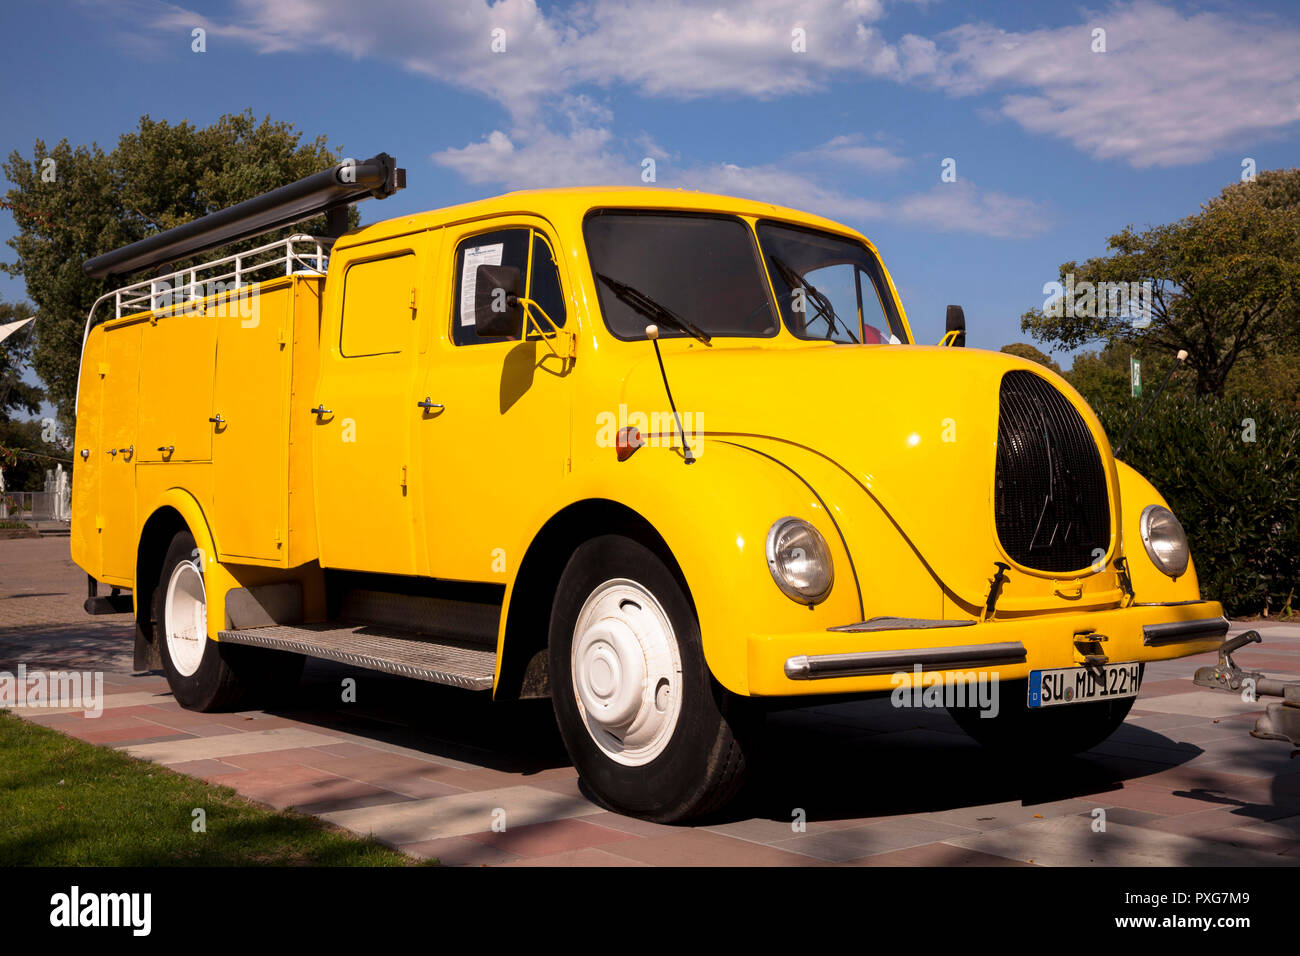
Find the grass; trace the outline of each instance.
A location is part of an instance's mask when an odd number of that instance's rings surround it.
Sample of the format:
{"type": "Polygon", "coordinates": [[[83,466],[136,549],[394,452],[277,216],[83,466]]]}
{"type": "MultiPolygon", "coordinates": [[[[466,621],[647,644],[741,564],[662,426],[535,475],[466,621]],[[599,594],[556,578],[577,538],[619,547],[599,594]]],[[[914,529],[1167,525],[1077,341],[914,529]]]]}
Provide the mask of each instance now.
{"type": "Polygon", "coordinates": [[[405,866],[416,861],[373,840],[356,838],[305,814],[259,808],[228,787],[214,786],[106,748],[95,746],[0,711],[0,866],[258,866],[262,865],[405,866]],[[206,832],[193,832],[193,809],[202,808],[206,814],[206,832]]]}

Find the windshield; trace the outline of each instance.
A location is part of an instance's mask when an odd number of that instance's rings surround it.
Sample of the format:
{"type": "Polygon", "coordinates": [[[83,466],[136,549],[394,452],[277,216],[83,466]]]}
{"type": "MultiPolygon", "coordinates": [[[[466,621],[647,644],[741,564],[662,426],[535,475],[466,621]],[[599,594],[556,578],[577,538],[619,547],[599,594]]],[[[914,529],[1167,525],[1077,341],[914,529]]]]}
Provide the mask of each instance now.
{"type": "Polygon", "coordinates": [[[885,343],[900,344],[908,339],[877,258],[862,244],[829,233],[766,221],[758,224],[758,234],[783,318],[788,328],[798,337],[842,342],[885,343]]]}
{"type": "Polygon", "coordinates": [[[759,223],[757,239],[745,221],[726,215],[623,210],[592,213],[583,226],[601,309],[610,332],[621,339],[644,339],[647,325],[655,324],[663,337],[693,336],[705,343],[713,336],[771,337],[777,334],[780,320],[799,338],[844,343],[902,343],[907,337],[876,256],[860,243],[824,232],[767,221],[759,223]]]}
{"type": "Polygon", "coordinates": [[[644,338],[647,324],[658,324],[663,337],[678,337],[692,333],[670,321],[664,322],[663,310],[711,336],[774,336],[779,328],[751,230],[743,221],[734,217],[655,212],[619,212],[599,212],[586,218],[584,233],[605,321],[615,336],[625,339],[644,338]],[[648,299],[663,311],[638,306],[636,302],[648,299]]]}

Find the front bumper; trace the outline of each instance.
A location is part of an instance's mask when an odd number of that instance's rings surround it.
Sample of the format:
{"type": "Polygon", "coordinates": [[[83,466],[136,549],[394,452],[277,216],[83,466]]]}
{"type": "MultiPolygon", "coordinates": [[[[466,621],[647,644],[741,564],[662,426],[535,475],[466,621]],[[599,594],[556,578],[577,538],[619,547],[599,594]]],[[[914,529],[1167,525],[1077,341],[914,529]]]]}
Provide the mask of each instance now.
{"type": "Polygon", "coordinates": [[[1170,604],[1150,604],[1087,612],[1025,616],[982,622],[875,620],[834,630],[751,636],[748,642],[748,686],[750,695],[767,696],[887,692],[898,686],[897,674],[946,674],[979,671],[1005,681],[1027,678],[1032,670],[1079,666],[1090,663],[1165,660],[1216,650],[1229,628],[1219,602],[1201,601],[1170,604]]]}

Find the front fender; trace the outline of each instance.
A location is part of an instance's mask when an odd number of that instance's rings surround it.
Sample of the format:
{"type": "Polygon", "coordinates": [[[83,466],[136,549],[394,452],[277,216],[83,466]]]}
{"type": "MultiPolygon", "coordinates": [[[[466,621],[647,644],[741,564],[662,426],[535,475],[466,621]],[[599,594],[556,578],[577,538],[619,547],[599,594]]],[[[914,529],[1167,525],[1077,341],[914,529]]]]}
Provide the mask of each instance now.
{"type": "MultiPolygon", "coordinates": [[[[592,500],[612,501],[635,512],[655,529],[677,562],[699,617],[705,659],[717,681],[737,694],[748,694],[748,644],[751,634],[824,628],[860,620],[860,599],[845,546],[830,514],[815,490],[779,461],[721,441],[711,441],[695,463],[687,466],[679,455],[663,447],[644,447],[620,464],[613,453],[583,463],[583,471],[565,483],[563,496],[535,510],[529,537],[520,543],[520,554],[553,517],[574,503],[592,500]],[[765,550],[767,532],[775,521],[789,515],[807,520],[820,531],[831,549],[835,581],[827,600],[812,608],[793,602],[776,587],[768,567],[765,550]]],[[[519,581],[508,584],[506,607],[519,581]]]]}
{"type": "Polygon", "coordinates": [[[1121,461],[1117,461],[1122,510],[1124,553],[1130,573],[1136,601],[1140,603],[1169,603],[1200,600],[1199,584],[1195,568],[1194,557],[1190,559],[1187,571],[1177,579],[1170,579],[1154,565],[1148,556],[1140,534],[1140,520],[1142,512],[1148,505],[1155,504],[1168,507],[1167,502],[1148,480],[1133,468],[1121,461]]]}

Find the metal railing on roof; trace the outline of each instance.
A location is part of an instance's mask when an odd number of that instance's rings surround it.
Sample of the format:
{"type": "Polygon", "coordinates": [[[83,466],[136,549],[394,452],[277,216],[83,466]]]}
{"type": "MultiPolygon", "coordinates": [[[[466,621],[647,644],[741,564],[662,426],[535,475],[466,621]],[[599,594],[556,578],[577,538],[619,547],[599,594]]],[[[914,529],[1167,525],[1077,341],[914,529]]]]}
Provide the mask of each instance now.
{"type": "Polygon", "coordinates": [[[195,266],[117,288],[99,297],[92,305],[83,334],[82,359],[89,332],[98,322],[142,312],[166,313],[213,296],[228,295],[280,276],[301,275],[322,276],[326,274],[330,249],[335,239],[297,234],[256,248],[205,262],[195,266]],[[101,306],[112,301],[112,315],[97,315],[101,306]]]}
{"type": "Polygon", "coordinates": [[[111,297],[114,302],[114,318],[145,311],[157,312],[242,288],[275,276],[307,273],[323,275],[327,269],[329,248],[333,239],[312,237],[299,234],[246,251],[206,262],[199,265],[121,287],[103,296],[92,307],[87,328],[93,326],[95,313],[100,304],[111,297]]]}

